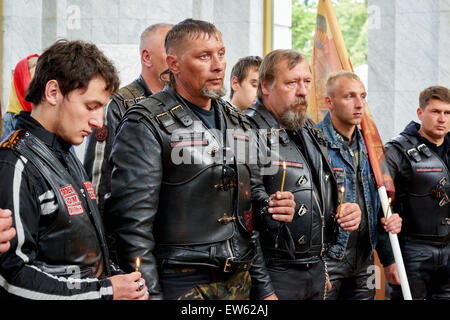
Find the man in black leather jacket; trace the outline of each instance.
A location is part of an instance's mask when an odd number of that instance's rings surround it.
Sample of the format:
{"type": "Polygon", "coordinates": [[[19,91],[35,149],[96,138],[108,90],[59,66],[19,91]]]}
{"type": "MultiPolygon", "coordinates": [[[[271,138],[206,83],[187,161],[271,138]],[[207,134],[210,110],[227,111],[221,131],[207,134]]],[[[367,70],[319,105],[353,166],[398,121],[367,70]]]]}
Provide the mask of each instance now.
{"type": "MultiPolygon", "coordinates": [[[[296,205],[294,219],[290,224],[281,224],[268,218],[265,214],[255,215],[255,228],[259,230],[265,260],[276,295],[281,299],[299,300],[308,299],[324,299],[326,287],[330,288],[323,259],[328,241],[332,240],[336,223],[334,219],[338,203],[337,194],[337,185],[328,160],[326,139],[323,133],[315,127],[311,120],[306,119],[307,98],[310,92],[311,74],[306,58],[295,50],[274,50],[265,57],[260,67],[260,81],[258,87],[258,101],[247,109],[247,113],[257,129],[267,129],[267,141],[261,141],[260,149],[269,146],[271,150],[271,159],[261,159],[262,175],[254,178],[262,177],[261,183],[255,183],[252,192],[255,212],[266,206],[266,198],[284,182],[284,188],[294,194],[296,205]]],[[[361,211],[356,203],[343,203],[337,223],[345,230],[351,231],[357,229],[361,218],[361,211]]]]}
{"type": "MultiPolygon", "coordinates": [[[[252,231],[252,212],[250,196],[250,171],[248,163],[240,161],[234,145],[242,142],[245,151],[250,144],[250,126],[245,116],[219,98],[224,95],[225,49],[221,35],[214,25],[203,21],[188,19],[177,24],[168,32],[165,42],[170,79],[169,87],[132,107],[125,115],[118,129],[111,156],[112,165],[111,196],[106,202],[105,223],[117,239],[119,265],[125,270],[133,270],[137,256],[142,260],[141,269],[152,299],[247,299],[250,291],[249,268],[256,299],[273,298],[273,292],[261,255],[257,233],[252,231]]],[[[271,204],[271,212],[280,214],[272,216],[285,222],[292,219],[294,205],[292,193],[278,192],[271,204]]]]}
{"type": "Polygon", "coordinates": [[[152,25],[145,29],[142,33],[140,39],[141,74],[138,78],[129,84],[119,89],[119,91],[113,94],[108,104],[104,109],[103,124],[102,128],[94,128],[91,135],[87,138],[85,155],[83,164],[96,192],[100,214],[103,216],[105,197],[110,191],[110,187],[111,167],[109,162],[109,158],[117,127],[120,121],[127,109],[136,103],[163,89],[164,84],[159,76],[167,67],[164,46],[165,36],[173,25],[161,23],[152,25]]]}
{"type": "MultiPolygon", "coordinates": [[[[399,234],[399,240],[408,279],[413,299],[450,299],[450,235],[449,231],[450,223],[450,105],[450,89],[440,86],[432,86],[422,91],[419,97],[419,107],[416,112],[422,124],[411,121],[400,135],[390,140],[386,145],[386,157],[395,185],[396,193],[393,205],[394,210],[399,213],[403,220],[402,230],[399,234]]],[[[401,298],[400,286],[393,286],[392,299],[397,299],[401,298]]],[[[387,279],[394,279],[395,275],[388,275],[387,279]]],[[[389,270],[391,274],[397,270],[389,270]]]]}
{"type": "Polygon", "coordinates": [[[35,75],[27,91],[26,99],[34,104],[32,112],[21,112],[18,118],[18,130],[3,141],[0,147],[0,174],[3,182],[0,186],[0,207],[11,210],[16,234],[11,241],[11,249],[0,256],[0,297],[30,299],[148,299],[145,283],[139,272],[125,275],[111,263],[92,186],[80,162],[69,149],[73,145],[81,144],[92,128],[102,126],[102,110],[112,92],[116,91],[119,83],[116,71],[112,64],[95,45],[79,41],[59,40],[47,49],[38,60],[35,75]]]}

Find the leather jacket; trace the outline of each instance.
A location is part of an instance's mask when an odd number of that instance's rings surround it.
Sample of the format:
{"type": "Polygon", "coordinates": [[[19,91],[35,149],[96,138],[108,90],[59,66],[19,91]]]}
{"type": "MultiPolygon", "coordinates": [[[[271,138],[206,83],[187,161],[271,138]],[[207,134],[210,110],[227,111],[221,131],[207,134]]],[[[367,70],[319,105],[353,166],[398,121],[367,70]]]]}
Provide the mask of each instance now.
{"type": "Polygon", "coordinates": [[[103,128],[94,128],[92,133],[87,137],[85,154],[83,164],[85,169],[97,195],[97,201],[100,213],[103,216],[105,197],[110,191],[110,178],[112,169],[108,159],[110,155],[117,127],[126,110],[136,103],[146,98],[152,94],[141,76],[129,84],[123,87],[116,93],[112,95],[108,105],[104,108],[103,121],[103,128]]]}
{"type": "Polygon", "coordinates": [[[232,272],[243,271],[250,267],[250,273],[258,298],[263,298],[273,293],[258,244],[258,234],[251,230],[250,167],[244,162],[237,163],[231,144],[237,140],[247,143],[250,126],[246,117],[230,105],[219,99],[212,101],[218,125],[218,130],[208,129],[196,115],[170,87],[128,109],[119,127],[111,156],[113,167],[112,174],[111,195],[106,204],[105,223],[116,237],[119,263],[125,270],[134,269],[135,258],[140,256],[142,263],[140,268],[152,298],[163,298],[157,270],[166,267],[184,267],[188,266],[208,268],[216,272],[232,272]]]}
{"type": "Polygon", "coordinates": [[[46,130],[26,112],[22,112],[18,119],[19,130],[10,135],[2,144],[0,151],[0,172],[3,178],[11,182],[2,184],[0,201],[1,207],[11,209],[14,215],[17,237],[11,241],[12,249],[0,258],[1,287],[11,295],[32,299],[111,299],[113,294],[110,280],[105,278],[114,273],[121,273],[110,262],[102,224],[95,200],[95,194],[83,168],[76,156],[69,149],[69,145],[46,130]],[[76,283],[70,281],[77,278],[76,283]]]}
{"type": "Polygon", "coordinates": [[[449,168],[450,146],[450,135],[445,136],[443,148],[443,157],[438,155],[436,146],[429,142],[418,133],[420,125],[412,121],[400,135],[390,140],[386,145],[386,154],[389,167],[395,183],[396,193],[394,208],[402,217],[403,221],[402,230],[399,237],[410,237],[428,241],[440,243],[449,241],[450,213],[450,172],[449,168]]]}
{"type": "Polygon", "coordinates": [[[270,145],[272,161],[264,168],[267,172],[268,167],[279,167],[269,173],[259,176],[262,182],[254,184],[255,188],[252,190],[255,212],[259,212],[259,208],[266,208],[269,195],[280,190],[283,172],[282,167],[283,161],[287,164],[284,190],[293,192],[296,204],[294,220],[288,224],[275,221],[267,214],[254,215],[254,224],[260,232],[260,239],[267,265],[286,264],[301,264],[318,262],[325,252],[328,244],[334,239],[337,225],[334,219],[334,215],[337,202],[337,183],[327,160],[326,139],[321,131],[317,129],[311,121],[307,121],[305,127],[299,130],[292,131],[283,129],[273,114],[258,99],[257,102],[245,111],[256,128],[267,130],[267,141],[260,141],[260,148],[270,145]]]}

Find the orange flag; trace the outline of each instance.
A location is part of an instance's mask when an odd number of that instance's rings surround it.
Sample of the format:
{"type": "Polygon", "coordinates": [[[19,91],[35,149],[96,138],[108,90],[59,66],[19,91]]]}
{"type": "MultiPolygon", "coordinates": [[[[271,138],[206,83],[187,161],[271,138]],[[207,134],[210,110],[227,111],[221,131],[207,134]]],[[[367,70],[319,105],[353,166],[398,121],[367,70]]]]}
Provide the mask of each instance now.
{"type": "MultiPolygon", "coordinates": [[[[328,111],[325,101],[325,85],[329,73],[344,70],[353,72],[353,69],[331,0],[319,0],[318,5],[318,10],[316,22],[316,29],[311,67],[313,78],[313,82],[309,102],[308,112],[310,116],[316,123],[322,120],[328,111]]],[[[383,145],[371,113],[367,104],[361,126],[361,127],[372,167],[378,187],[384,186],[391,197],[393,197],[395,190],[393,181],[390,175],[386,164],[383,145]]]]}

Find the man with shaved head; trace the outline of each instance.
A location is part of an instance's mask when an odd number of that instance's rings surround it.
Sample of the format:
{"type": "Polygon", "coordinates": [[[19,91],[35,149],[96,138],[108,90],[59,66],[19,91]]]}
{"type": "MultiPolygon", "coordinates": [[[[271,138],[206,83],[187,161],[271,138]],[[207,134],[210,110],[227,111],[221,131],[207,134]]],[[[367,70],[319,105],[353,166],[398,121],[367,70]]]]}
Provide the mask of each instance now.
{"type": "Polygon", "coordinates": [[[163,89],[164,84],[160,77],[160,73],[164,71],[167,67],[165,60],[166,56],[164,45],[165,36],[172,25],[163,23],[151,25],[142,32],[140,39],[141,75],[131,83],[121,88],[118,93],[111,96],[111,99],[104,111],[103,122],[103,127],[94,129],[93,133],[88,137],[84,162],[84,166],[91,180],[98,197],[98,203],[101,214],[103,215],[105,197],[110,191],[110,185],[111,167],[108,161],[117,126],[120,120],[128,108],[137,102],[163,89]]]}

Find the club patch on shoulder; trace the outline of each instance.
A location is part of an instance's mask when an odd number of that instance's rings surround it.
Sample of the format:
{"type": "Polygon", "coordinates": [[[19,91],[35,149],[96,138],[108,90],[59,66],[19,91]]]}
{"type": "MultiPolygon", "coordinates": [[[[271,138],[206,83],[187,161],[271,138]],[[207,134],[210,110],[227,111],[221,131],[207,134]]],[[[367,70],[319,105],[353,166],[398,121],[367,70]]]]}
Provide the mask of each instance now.
{"type": "Polygon", "coordinates": [[[94,189],[91,182],[89,181],[85,181],[87,182],[83,182],[83,184],[89,195],[89,196],[92,200],[96,200],[97,199],[96,196],[94,189]]]}
{"type": "Polygon", "coordinates": [[[109,131],[107,126],[103,125],[102,128],[96,128],[95,131],[95,139],[100,142],[101,142],[105,141],[108,136],[109,131]]]}
{"type": "Polygon", "coordinates": [[[80,215],[85,213],[81,202],[79,197],[74,188],[71,184],[67,185],[68,186],[58,188],[64,200],[68,210],[70,216],[76,215],[80,215]]]}

